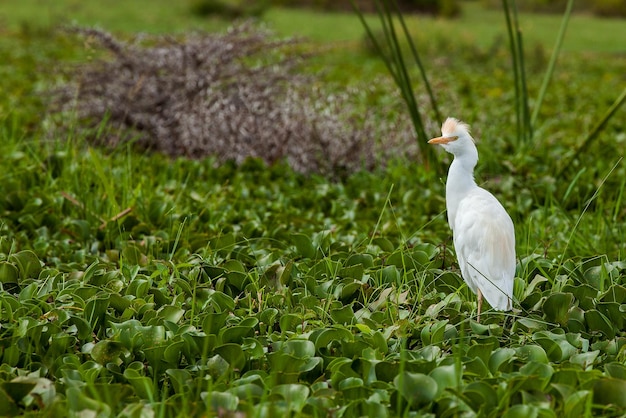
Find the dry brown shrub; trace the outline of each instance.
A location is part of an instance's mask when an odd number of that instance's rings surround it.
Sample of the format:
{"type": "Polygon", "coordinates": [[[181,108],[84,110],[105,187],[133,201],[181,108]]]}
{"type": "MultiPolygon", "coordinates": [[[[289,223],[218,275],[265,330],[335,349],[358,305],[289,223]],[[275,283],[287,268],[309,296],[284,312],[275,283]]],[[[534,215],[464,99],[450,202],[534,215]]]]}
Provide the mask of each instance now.
{"type": "MultiPolygon", "coordinates": [[[[417,154],[407,117],[381,116],[381,109],[358,111],[356,91],[333,94],[325,93],[313,75],[304,75],[301,65],[307,58],[298,52],[299,40],[274,40],[270,33],[248,24],[231,28],[224,34],[193,33],[179,40],[172,37],[146,37],[124,42],[101,30],[80,28],[76,32],[96,41],[111,53],[109,57],[80,67],[72,76],[72,81],[59,91],[56,97],[63,110],[76,112],[83,126],[96,126],[106,120],[110,129],[98,141],[110,147],[131,139],[139,147],[178,157],[200,158],[214,155],[219,162],[233,160],[239,163],[249,157],[258,157],[270,164],[284,159],[298,172],[334,175],[375,168],[389,157],[402,155],[412,158],[417,154]],[[385,135],[384,144],[378,139],[385,135]]],[[[386,110],[401,115],[406,113],[399,108],[386,110]]]]}

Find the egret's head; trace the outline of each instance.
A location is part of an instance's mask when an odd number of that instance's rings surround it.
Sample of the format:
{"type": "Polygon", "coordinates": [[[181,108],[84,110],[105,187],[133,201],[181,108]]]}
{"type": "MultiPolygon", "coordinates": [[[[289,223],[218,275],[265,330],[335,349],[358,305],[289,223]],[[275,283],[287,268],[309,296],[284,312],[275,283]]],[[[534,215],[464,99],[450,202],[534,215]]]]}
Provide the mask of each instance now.
{"type": "Polygon", "coordinates": [[[446,151],[456,155],[461,155],[467,150],[475,149],[474,140],[470,134],[469,130],[469,126],[465,123],[455,118],[448,117],[442,126],[442,136],[428,140],[428,144],[440,144],[446,151]]]}

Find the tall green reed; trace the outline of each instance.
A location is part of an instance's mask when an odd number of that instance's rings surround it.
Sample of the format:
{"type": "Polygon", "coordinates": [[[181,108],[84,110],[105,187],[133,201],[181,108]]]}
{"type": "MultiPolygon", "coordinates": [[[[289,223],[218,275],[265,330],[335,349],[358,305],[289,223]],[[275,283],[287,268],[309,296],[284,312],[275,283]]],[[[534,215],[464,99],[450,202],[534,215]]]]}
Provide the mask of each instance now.
{"type": "Polygon", "coordinates": [[[530,121],[531,126],[535,125],[541,106],[551,79],[553,75],[556,64],[557,58],[560,52],[570,18],[573,4],[573,0],[569,0],[566,7],[557,37],[556,43],[551,55],[548,66],[541,85],[533,112],[530,121]]]}
{"type": "MultiPolygon", "coordinates": [[[[422,146],[428,138],[425,132],[423,113],[416,100],[413,83],[409,75],[408,62],[412,59],[418,68],[425,89],[428,95],[433,112],[437,120],[442,120],[435,97],[419,54],[407,27],[396,0],[374,0],[376,11],[375,15],[381,27],[383,36],[380,40],[356,2],[351,0],[353,7],[363,26],[369,39],[377,53],[382,57],[384,63],[399,89],[406,104],[416,132],[422,160],[427,168],[436,160],[433,148],[422,146]],[[410,53],[408,57],[401,47],[401,38],[408,44],[410,53]]],[[[508,35],[512,67],[513,85],[515,92],[516,144],[520,146],[533,140],[534,130],[538,123],[541,107],[556,69],[556,65],[571,16],[574,0],[568,0],[557,36],[555,44],[531,113],[531,103],[526,70],[523,37],[518,14],[516,0],[502,0],[503,10],[508,35]]],[[[560,167],[558,175],[562,174],[567,168],[597,137],[617,111],[626,101],[626,88],[621,94],[560,167]]]]}
{"type": "Polygon", "coordinates": [[[364,14],[355,2],[351,0],[353,7],[359,18],[376,52],[381,56],[386,67],[397,85],[406,104],[416,133],[421,157],[425,166],[430,167],[435,160],[436,156],[434,149],[425,145],[429,137],[425,131],[423,115],[415,95],[415,92],[408,67],[408,62],[411,58],[419,70],[421,78],[429,98],[431,106],[437,120],[442,121],[435,97],[419,54],[410,34],[396,0],[374,0],[377,13],[376,14],[383,33],[382,40],[378,39],[375,32],[367,21],[364,14]],[[405,57],[401,41],[402,37],[407,41],[410,51],[410,57],[405,57]]]}
{"type": "MultiPolygon", "coordinates": [[[[568,0],[563,16],[555,44],[531,115],[529,111],[529,94],[526,77],[522,36],[517,13],[516,0],[502,0],[509,39],[512,59],[516,98],[517,144],[533,140],[533,129],[536,125],[541,107],[556,67],[556,62],[560,52],[572,11],[574,0],[568,0]]],[[[558,171],[557,177],[564,173],[572,163],[597,137],[617,111],[626,101],[626,88],[589,132],[560,167],[558,171]]]]}
{"type": "Polygon", "coordinates": [[[509,0],[503,0],[503,6],[510,46],[515,93],[515,105],[517,136],[517,140],[518,144],[530,140],[532,136],[532,129],[529,108],[528,92],[524,62],[523,43],[523,38],[519,23],[516,4],[514,0],[509,5],[509,0]]]}

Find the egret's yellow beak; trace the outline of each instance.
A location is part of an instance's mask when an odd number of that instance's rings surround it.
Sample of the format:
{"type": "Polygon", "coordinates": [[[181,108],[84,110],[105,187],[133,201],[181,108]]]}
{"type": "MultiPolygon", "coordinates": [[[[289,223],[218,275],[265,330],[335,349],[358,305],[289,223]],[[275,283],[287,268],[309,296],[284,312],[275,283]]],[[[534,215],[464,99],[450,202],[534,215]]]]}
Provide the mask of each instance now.
{"type": "Polygon", "coordinates": [[[458,139],[458,136],[451,136],[449,137],[439,137],[431,139],[427,142],[430,144],[445,144],[454,141],[458,139]]]}

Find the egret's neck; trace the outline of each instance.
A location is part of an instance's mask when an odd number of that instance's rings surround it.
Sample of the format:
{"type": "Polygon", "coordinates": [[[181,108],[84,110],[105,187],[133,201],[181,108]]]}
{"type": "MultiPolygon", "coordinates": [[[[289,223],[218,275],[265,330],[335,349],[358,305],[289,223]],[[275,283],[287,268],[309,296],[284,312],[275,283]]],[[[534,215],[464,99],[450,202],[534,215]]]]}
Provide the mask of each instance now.
{"type": "Polygon", "coordinates": [[[472,152],[458,156],[455,156],[453,161],[450,166],[446,186],[446,202],[449,224],[454,231],[454,221],[456,217],[458,207],[461,200],[472,190],[478,187],[474,179],[474,168],[478,160],[477,152],[472,152]]]}

